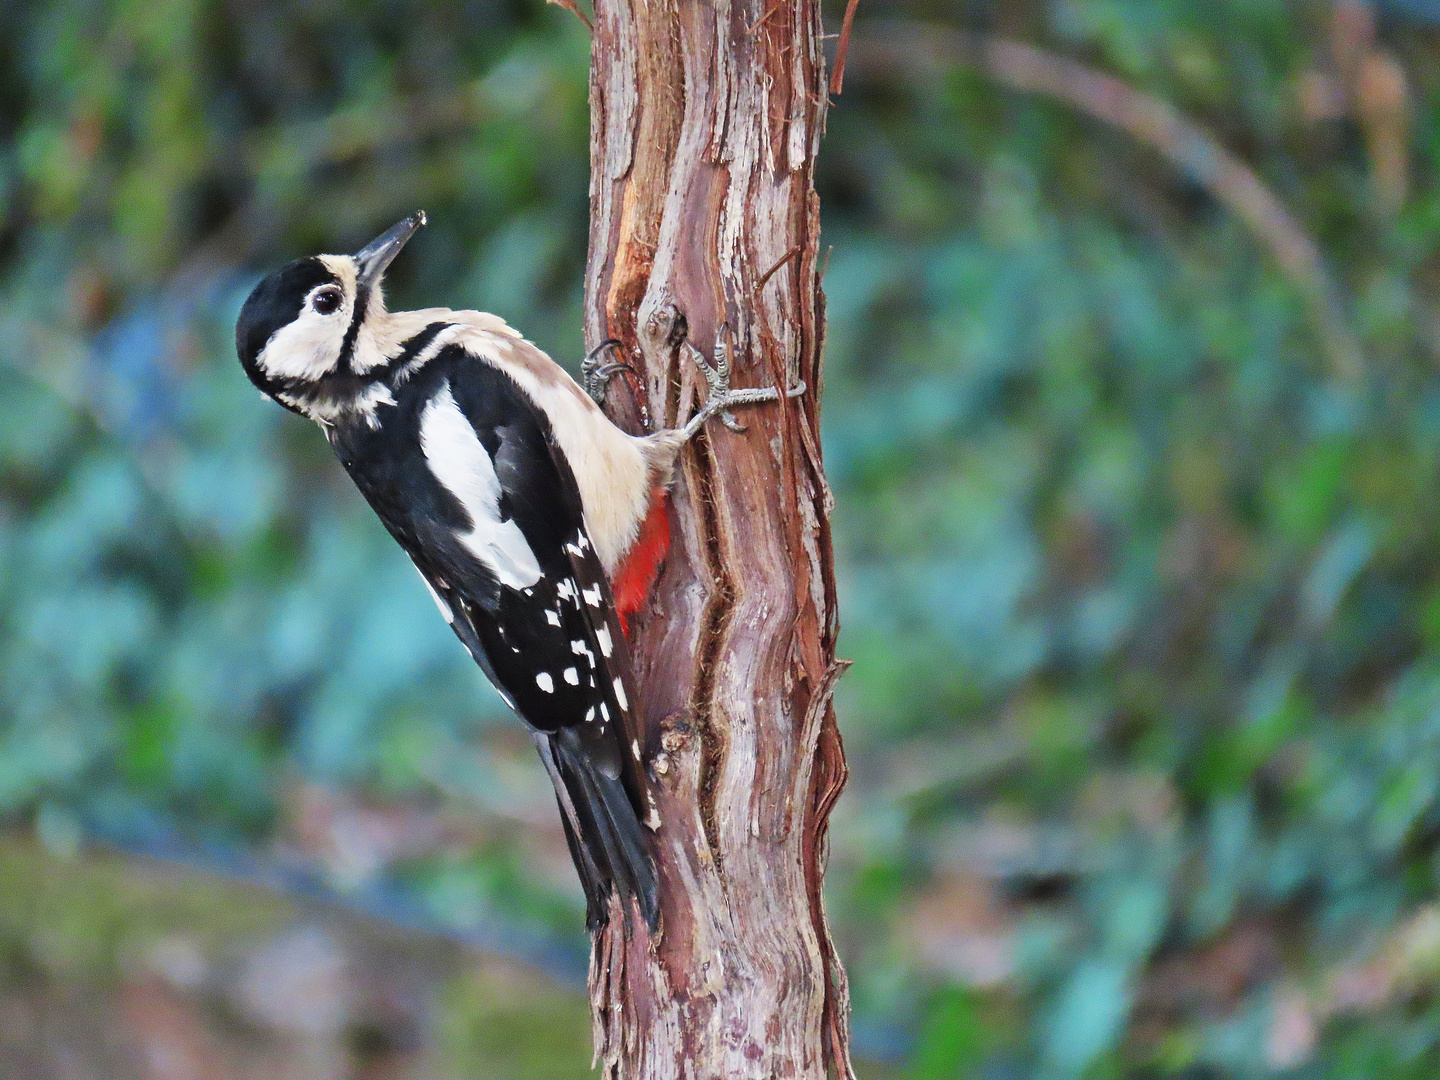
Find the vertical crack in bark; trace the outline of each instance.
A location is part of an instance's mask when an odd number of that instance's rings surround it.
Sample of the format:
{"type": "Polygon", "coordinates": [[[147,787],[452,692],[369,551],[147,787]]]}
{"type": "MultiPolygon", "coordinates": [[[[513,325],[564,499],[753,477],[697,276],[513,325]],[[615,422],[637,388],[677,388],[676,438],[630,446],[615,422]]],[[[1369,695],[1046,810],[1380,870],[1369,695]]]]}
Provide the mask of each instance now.
{"type": "Polygon", "coordinates": [[[721,718],[715,695],[716,670],[725,638],[735,592],[724,558],[715,503],[714,477],[709,454],[710,448],[708,436],[702,435],[703,444],[695,448],[691,474],[695,480],[695,496],[692,502],[698,516],[697,529],[703,543],[703,558],[711,583],[699,630],[692,707],[697,718],[702,753],[699,789],[699,814],[710,853],[723,879],[723,858],[716,804],[716,797],[723,770],[729,735],[727,721],[721,718]]]}

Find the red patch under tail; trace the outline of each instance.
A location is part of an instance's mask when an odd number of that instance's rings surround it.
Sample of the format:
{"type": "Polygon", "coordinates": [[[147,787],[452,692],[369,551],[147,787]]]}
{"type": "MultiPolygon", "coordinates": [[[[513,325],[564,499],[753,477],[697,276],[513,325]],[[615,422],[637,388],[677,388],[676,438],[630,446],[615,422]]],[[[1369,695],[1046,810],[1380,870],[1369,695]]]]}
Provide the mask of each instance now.
{"type": "Polygon", "coordinates": [[[628,639],[629,620],[644,604],[658,574],[659,567],[670,547],[670,534],[665,490],[659,486],[652,488],[649,509],[634,543],[622,561],[612,581],[612,590],[621,627],[628,639]]]}

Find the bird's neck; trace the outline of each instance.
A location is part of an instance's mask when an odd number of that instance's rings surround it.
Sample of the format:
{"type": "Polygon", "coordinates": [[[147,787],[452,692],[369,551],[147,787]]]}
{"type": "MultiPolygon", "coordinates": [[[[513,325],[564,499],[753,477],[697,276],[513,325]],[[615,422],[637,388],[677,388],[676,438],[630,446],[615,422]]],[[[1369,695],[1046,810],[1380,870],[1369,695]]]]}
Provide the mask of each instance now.
{"type": "Polygon", "coordinates": [[[356,334],[354,345],[342,361],[341,369],[326,375],[307,389],[300,407],[327,431],[351,427],[374,428],[377,424],[376,411],[380,405],[394,404],[396,391],[424,361],[425,345],[442,329],[454,321],[454,312],[441,308],[399,312],[386,312],[378,296],[356,334]]]}

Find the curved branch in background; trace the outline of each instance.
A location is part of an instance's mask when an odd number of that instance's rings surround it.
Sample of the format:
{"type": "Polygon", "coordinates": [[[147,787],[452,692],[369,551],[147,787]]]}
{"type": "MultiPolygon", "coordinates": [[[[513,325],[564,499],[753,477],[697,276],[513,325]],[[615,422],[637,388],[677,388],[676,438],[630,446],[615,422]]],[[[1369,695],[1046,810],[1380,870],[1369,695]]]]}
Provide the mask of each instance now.
{"type": "Polygon", "coordinates": [[[850,69],[876,79],[911,72],[924,63],[933,69],[953,64],[975,67],[994,81],[1012,89],[1048,96],[1124,131],[1158,151],[1240,219],[1272,257],[1303,298],[1332,375],[1347,382],[1358,382],[1364,371],[1363,351],[1348,322],[1337,286],[1326,269],[1319,247],[1251,168],[1167,102],[1137,90],[1118,79],[1060,55],[1021,42],[918,23],[886,21],[861,24],[851,42],[850,69]]]}

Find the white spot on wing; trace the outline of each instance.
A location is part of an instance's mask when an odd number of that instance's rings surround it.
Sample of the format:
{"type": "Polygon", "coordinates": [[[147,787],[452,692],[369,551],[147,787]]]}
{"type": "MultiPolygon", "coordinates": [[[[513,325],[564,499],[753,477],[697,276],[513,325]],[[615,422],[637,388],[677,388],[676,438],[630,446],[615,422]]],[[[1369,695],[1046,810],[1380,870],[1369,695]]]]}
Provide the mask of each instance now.
{"type": "Polygon", "coordinates": [[[558,611],[547,609],[545,613],[547,622],[551,625],[558,627],[561,626],[561,620],[558,611]]]}
{"type": "Polygon", "coordinates": [[[587,588],[583,592],[584,599],[591,607],[600,607],[602,600],[602,594],[599,586],[594,586],[593,591],[587,588]]]}
{"type": "Polygon", "coordinates": [[[578,671],[575,667],[570,667],[563,670],[563,677],[566,683],[573,686],[578,686],[580,681],[578,671]]]}
{"type": "Polygon", "coordinates": [[[554,689],[554,685],[552,677],[548,672],[540,672],[535,676],[535,680],[539,688],[546,693],[553,693],[554,689]]]}
{"type": "Polygon", "coordinates": [[[628,709],[628,703],[624,689],[622,680],[618,677],[613,680],[613,685],[617,701],[622,709],[628,709]]]}
{"type": "Polygon", "coordinates": [[[596,634],[601,651],[603,656],[608,658],[612,655],[613,643],[608,627],[602,625],[596,629],[596,634]]]}
{"type": "Polygon", "coordinates": [[[420,442],[428,466],[439,482],[458,499],[470,519],[472,531],[459,537],[463,544],[506,585],[519,590],[532,586],[542,577],[538,562],[515,520],[500,521],[499,504],[501,488],[492,460],[452,396],[448,382],[425,407],[420,420],[420,442]]]}

